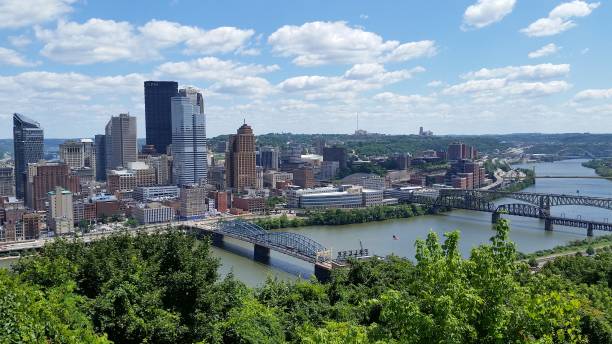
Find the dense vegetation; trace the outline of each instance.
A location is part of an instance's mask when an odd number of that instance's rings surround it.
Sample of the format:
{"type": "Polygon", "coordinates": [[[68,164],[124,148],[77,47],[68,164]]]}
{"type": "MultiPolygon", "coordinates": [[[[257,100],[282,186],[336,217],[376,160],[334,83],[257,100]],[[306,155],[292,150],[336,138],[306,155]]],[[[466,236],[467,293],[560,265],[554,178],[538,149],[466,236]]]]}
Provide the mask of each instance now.
{"type": "Polygon", "coordinates": [[[594,169],[596,173],[600,176],[605,177],[612,177],[612,160],[594,159],[587,162],[582,163],[582,166],[594,169]]]}
{"type": "Polygon", "coordinates": [[[525,254],[519,253],[519,258],[534,258],[552,255],[555,254],[571,252],[584,252],[590,247],[598,249],[609,247],[612,247],[612,235],[605,235],[579,240],[575,240],[568,243],[564,245],[557,246],[551,249],[539,250],[535,252],[529,254],[525,254]]]}
{"type": "Polygon", "coordinates": [[[278,217],[269,217],[256,219],[255,223],[265,229],[273,229],[314,225],[340,225],[378,221],[401,218],[407,218],[422,215],[428,212],[429,208],[414,204],[401,204],[403,205],[383,206],[375,206],[366,208],[344,209],[329,209],[321,211],[308,211],[304,217],[295,217],[290,219],[285,215],[278,217]]]}
{"type": "Polygon", "coordinates": [[[448,233],[443,244],[432,231],[424,241],[417,241],[415,262],[392,256],[386,259],[355,262],[349,270],[335,270],[331,283],[323,284],[312,281],[282,282],[269,279],[261,288],[251,289],[230,277],[220,280],[217,274],[218,262],[208,254],[208,244],[176,232],[153,235],[118,235],[86,245],[80,242],[59,241],[46,246],[39,255],[21,259],[14,272],[0,271],[0,342],[75,343],[193,343],[518,343],[610,343],[612,339],[611,254],[601,254],[594,257],[566,257],[548,265],[540,273],[530,274],[525,263],[516,263],[515,245],[508,241],[508,225],[502,221],[496,227],[496,233],[489,244],[474,248],[469,259],[462,259],[458,250],[459,232],[448,233]]]}

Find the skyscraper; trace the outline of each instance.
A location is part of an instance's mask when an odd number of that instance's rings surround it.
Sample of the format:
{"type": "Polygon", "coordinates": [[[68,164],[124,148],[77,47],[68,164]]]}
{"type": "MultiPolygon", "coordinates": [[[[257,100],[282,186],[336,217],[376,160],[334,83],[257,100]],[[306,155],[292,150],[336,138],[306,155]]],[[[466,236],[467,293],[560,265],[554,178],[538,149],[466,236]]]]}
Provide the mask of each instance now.
{"type": "Polygon", "coordinates": [[[264,169],[269,170],[279,170],[279,152],[278,148],[270,147],[262,147],[260,151],[261,157],[261,165],[264,169]]]}
{"type": "Polygon", "coordinates": [[[105,141],[106,165],[106,169],[116,169],[118,166],[127,167],[128,163],[138,161],[137,148],[137,129],[136,118],[127,114],[119,114],[121,115],[111,117],[105,129],[106,137],[105,141]]]}
{"type": "Polygon", "coordinates": [[[193,88],[180,89],[180,96],[171,98],[172,126],[172,145],[173,163],[175,183],[179,185],[185,185],[196,184],[205,185],[207,181],[207,154],[204,107],[202,94],[193,88]]]}
{"type": "Polygon", "coordinates": [[[43,158],[43,130],[38,122],[34,121],[23,115],[16,113],[13,116],[13,129],[14,149],[15,171],[15,175],[16,197],[23,199],[25,195],[27,172],[27,167],[28,163],[35,163],[43,158]]]}
{"type": "Polygon", "coordinates": [[[96,154],[93,139],[81,139],[79,140],[68,140],[61,144],[59,151],[61,160],[65,162],[72,170],[79,170],[88,169],[91,171],[91,175],[95,180],[96,166],[96,154]]]}
{"type": "Polygon", "coordinates": [[[95,143],[96,165],[96,181],[106,181],[106,159],[107,161],[106,152],[106,136],[102,134],[97,134],[99,135],[95,135],[95,143]]]}
{"type": "Polygon", "coordinates": [[[228,187],[232,188],[237,191],[241,191],[247,188],[257,188],[257,182],[255,148],[255,137],[252,128],[245,123],[237,130],[237,134],[230,135],[228,139],[228,150],[226,153],[226,170],[228,187]]]}
{"type": "Polygon", "coordinates": [[[145,108],[146,144],[155,146],[157,153],[162,154],[166,153],[167,146],[171,144],[172,140],[171,105],[171,98],[178,95],[178,83],[173,81],[144,81],[145,108]]]}

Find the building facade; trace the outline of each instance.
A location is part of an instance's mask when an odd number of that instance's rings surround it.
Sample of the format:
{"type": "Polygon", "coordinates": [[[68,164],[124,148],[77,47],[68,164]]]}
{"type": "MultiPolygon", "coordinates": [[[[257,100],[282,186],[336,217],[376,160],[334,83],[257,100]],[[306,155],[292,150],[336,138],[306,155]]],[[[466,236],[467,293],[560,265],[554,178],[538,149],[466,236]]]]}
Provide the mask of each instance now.
{"type": "Polygon", "coordinates": [[[105,128],[105,142],[106,164],[106,169],[115,169],[119,167],[127,167],[128,163],[138,161],[137,146],[137,126],[136,117],[125,114],[111,117],[105,128]]]}
{"type": "Polygon", "coordinates": [[[172,142],[171,98],[178,95],[178,83],[173,81],[144,81],[145,112],[146,144],[153,145],[159,154],[163,154],[167,152],[167,148],[172,142]]]}
{"type": "Polygon", "coordinates": [[[73,200],[72,194],[73,193],[58,186],[52,191],[48,192],[49,202],[49,206],[47,218],[49,229],[54,231],[56,235],[60,235],[69,233],[73,231],[74,227],[73,200]]]}
{"type": "Polygon", "coordinates": [[[97,181],[106,181],[106,159],[107,161],[106,152],[106,136],[102,134],[97,134],[99,135],[95,135],[94,141],[95,141],[96,167],[96,173],[95,173],[97,181]]]}
{"type": "Polygon", "coordinates": [[[228,187],[237,191],[241,191],[247,188],[251,188],[255,189],[257,185],[256,160],[255,153],[255,137],[252,128],[245,123],[237,130],[237,134],[230,135],[228,139],[228,149],[225,162],[226,166],[227,180],[228,187]]]}
{"type": "Polygon", "coordinates": [[[15,181],[14,168],[11,166],[0,166],[0,196],[15,196],[15,181]]]}
{"type": "Polygon", "coordinates": [[[159,201],[166,199],[170,199],[179,198],[180,190],[178,186],[171,185],[169,186],[156,186],[140,187],[136,187],[133,194],[133,198],[138,202],[159,201]]]}
{"type": "Polygon", "coordinates": [[[181,89],[181,96],[171,98],[172,130],[172,143],[173,169],[175,184],[180,185],[198,184],[205,185],[207,181],[207,153],[205,123],[205,119],[202,94],[193,89],[181,89]]]}
{"type": "Polygon", "coordinates": [[[169,222],[173,220],[175,216],[175,210],[171,207],[166,206],[159,203],[154,202],[152,203],[138,205],[133,211],[134,217],[140,224],[145,224],[160,223],[169,222]]]}
{"type": "Polygon", "coordinates": [[[14,163],[15,187],[17,198],[24,199],[26,191],[27,171],[27,167],[29,163],[36,163],[43,158],[43,143],[44,135],[39,123],[21,114],[15,113],[13,116],[13,125],[14,163]]]}
{"type": "Polygon", "coordinates": [[[48,201],[48,192],[54,191],[56,187],[60,187],[74,193],[80,193],[80,180],[78,176],[72,174],[68,165],[61,162],[48,162],[42,161],[28,166],[27,181],[26,204],[31,208],[37,210],[45,210],[45,202],[48,201]]]}
{"type": "Polygon", "coordinates": [[[193,185],[181,187],[179,201],[180,205],[179,210],[179,217],[184,220],[201,218],[205,216],[208,210],[206,202],[206,191],[204,187],[193,185]]]}
{"type": "Polygon", "coordinates": [[[272,147],[262,147],[260,150],[260,165],[266,170],[279,170],[279,165],[280,153],[278,148],[272,147]]]}
{"type": "Polygon", "coordinates": [[[339,164],[339,168],[343,169],[347,167],[347,153],[346,148],[342,147],[323,147],[323,161],[337,161],[339,164]]]}

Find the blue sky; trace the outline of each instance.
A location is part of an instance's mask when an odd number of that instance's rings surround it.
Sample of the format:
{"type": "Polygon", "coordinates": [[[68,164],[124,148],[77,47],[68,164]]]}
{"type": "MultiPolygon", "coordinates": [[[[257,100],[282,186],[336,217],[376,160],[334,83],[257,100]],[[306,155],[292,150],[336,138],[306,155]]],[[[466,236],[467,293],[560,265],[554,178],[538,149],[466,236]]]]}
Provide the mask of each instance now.
{"type": "Polygon", "coordinates": [[[208,136],[233,132],[245,118],[259,134],[271,132],[323,133],[349,133],[355,131],[357,113],[360,119],[360,128],[373,132],[396,134],[415,133],[420,125],[441,134],[473,134],[527,132],[612,132],[612,43],[612,6],[602,1],[514,0],[420,1],[193,1],[0,0],[0,122],[0,137],[11,137],[11,113],[21,112],[40,121],[48,137],[86,137],[101,133],[110,116],[127,111],[139,118],[139,137],[144,137],[143,80],[173,80],[202,89],[205,98],[208,136]]]}

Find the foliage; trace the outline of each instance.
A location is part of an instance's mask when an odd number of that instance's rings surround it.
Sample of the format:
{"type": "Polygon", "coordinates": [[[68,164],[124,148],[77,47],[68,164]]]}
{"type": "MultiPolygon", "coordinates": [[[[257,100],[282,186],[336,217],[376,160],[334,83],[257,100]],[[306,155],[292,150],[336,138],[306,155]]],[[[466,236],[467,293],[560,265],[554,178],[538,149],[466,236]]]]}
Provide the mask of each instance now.
{"type": "Polygon", "coordinates": [[[508,240],[509,227],[504,219],[499,221],[489,244],[474,248],[467,259],[462,258],[459,249],[460,232],[446,233],[443,243],[433,231],[423,240],[417,240],[415,262],[394,256],[363,261],[352,261],[349,269],[335,269],[328,284],[302,280],[291,282],[269,279],[259,288],[249,289],[229,276],[221,281],[216,273],[220,263],[209,255],[209,244],[176,231],[151,235],[114,235],[86,245],[79,241],[58,240],[48,245],[36,256],[21,259],[13,272],[0,271],[0,342],[104,343],[110,341],[123,343],[414,343],[612,343],[612,254],[601,249],[593,256],[567,256],[548,263],[540,272],[530,273],[527,264],[518,261],[515,245],[508,240]]]}
{"type": "Polygon", "coordinates": [[[603,177],[612,177],[612,160],[605,159],[594,159],[587,162],[582,163],[582,166],[594,169],[595,169],[596,174],[603,177]]]}
{"type": "Polygon", "coordinates": [[[321,211],[308,211],[304,217],[297,217],[290,219],[286,216],[262,218],[255,220],[255,223],[265,229],[274,229],[315,225],[340,225],[378,221],[401,218],[408,218],[425,214],[430,210],[428,208],[414,204],[400,204],[402,205],[384,206],[376,206],[364,208],[346,209],[329,209],[321,211]]]}
{"type": "Polygon", "coordinates": [[[286,201],[285,197],[279,196],[269,196],[266,201],[266,205],[267,209],[275,209],[278,204],[286,203],[286,201]]]}
{"type": "Polygon", "coordinates": [[[338,173],[338,178],[341,179],[352,174],[359,173],[375,174],[379,176],[384,177],[387,172],[386,168],[376,164],[369,162],[366,162],[357,164],[353,163],[350,163],[347,168],[341,168],[338,173]]]}

